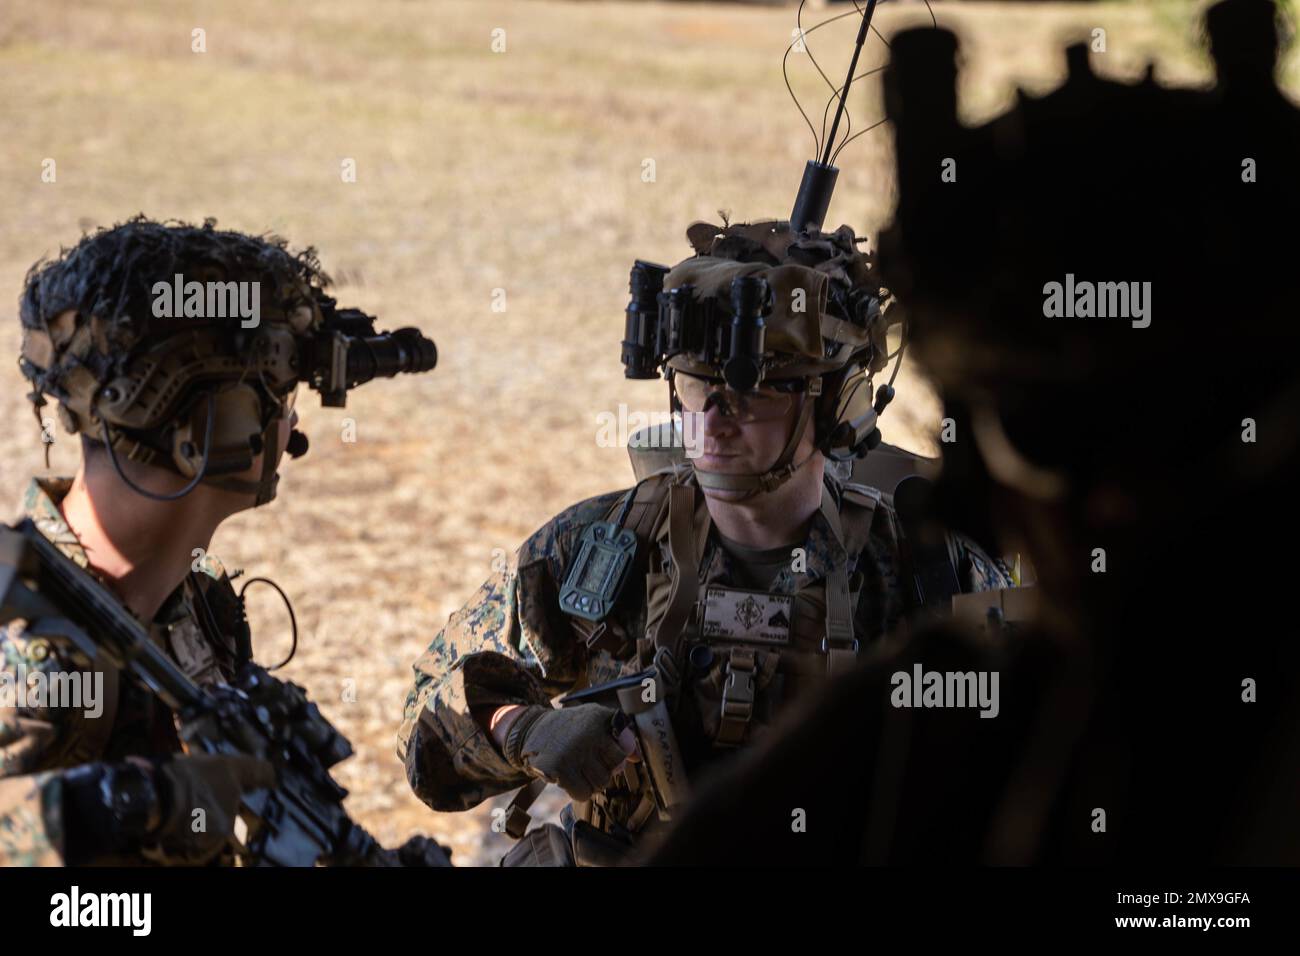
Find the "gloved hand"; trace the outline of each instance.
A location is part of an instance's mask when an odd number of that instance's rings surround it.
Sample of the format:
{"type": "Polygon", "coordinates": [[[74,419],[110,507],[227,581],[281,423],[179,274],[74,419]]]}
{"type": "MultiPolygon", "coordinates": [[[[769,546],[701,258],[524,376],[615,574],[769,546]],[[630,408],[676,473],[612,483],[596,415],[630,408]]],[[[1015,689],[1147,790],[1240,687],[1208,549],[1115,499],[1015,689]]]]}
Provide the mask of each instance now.
{"type": "Polygon", "coordinates": [[[451,850],[424,836],[418,835],[410,838],[398,848],[387,848],[377,845],[372,855],[366,862],[366,866],[385,868],[399,867],[418,868],[448,867],[453,865],[450,860],[451,850]]]}
{"type": "Polygon", "coordinates": [[[275,768],[267,761],[244,755],[192,754],[179,756],[158,766],[155,772],[161,806],[162,822],[149,834],[149,842],[166,862],[200,864],[212,860],[228,842],[233,833],[242,794],[275,785],[275,768]],[[203,810],[202,816],[196,816],[194,810],[203,810]]]}
{"type": "Polygon", "coordinates": [[[558,785],[577,801],[585,801],[607,784],[614,770],[629,756],[630,750],[614,734],[615,710],[595,703],[589,703],[566,709],[559,709],[538,705],[529,706],[515,718],[509,729],[504,750],[505,759],[519,769],[533,772],[558,785]]]}

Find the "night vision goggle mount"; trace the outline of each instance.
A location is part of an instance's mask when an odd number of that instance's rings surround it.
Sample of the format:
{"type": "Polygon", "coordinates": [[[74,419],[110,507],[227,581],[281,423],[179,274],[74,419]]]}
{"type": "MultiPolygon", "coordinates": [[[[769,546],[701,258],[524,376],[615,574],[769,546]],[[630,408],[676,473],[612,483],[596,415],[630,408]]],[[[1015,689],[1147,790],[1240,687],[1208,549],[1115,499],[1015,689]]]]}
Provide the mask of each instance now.
{"type": "MultiPolygon", "coordinates": [[[[256,493],[259,506],[273,499],[277,475],[273,455],[265,454],[260,481],[238,479],[233,476],[252,467],[256,455],[272,447],[279,422],[289,415],[288,398],[299,382],[320,393],[323,407],[345,407],[347,392],[374,379],[431,371],[437,364],[437,346],[414,327],[376,333],[375,318],[357,309],[337,309],[334,299],[317,291],[314,296],[319,318],[303,318],[310,310],[264,323],[255,330],[210,324],[170,336],[146,351],[123,357],[116,365],[116,373],[99,386],[79,363],[53,380],[48,390],[61,401],[60,415],[68,429],[102,441],[119,476],[136,492],[155,500],[178,500],[203,481],[240,493],[256,493]],[[176,493],[161,495],[139,487],[122,470],[118,456],[172,470],[190,481],[176,493]]],[[[285,451],[295,459],[308,451],[307,436],[294,429],[285,451]]]]}
{"type": "MultiPolygon", "coordinates": [[[[732,279],[728,308],[715,298],[697,299],[691,284],[664,291],[663,286],[669,268],[637,259],[632,269],[621,356],[627,379],[657,379],[672,357],[683,355],[702,366],[719,368],[728,387],[739,392],[750,391],[764,381],[773,358],[765,353],[766,331],[765,317],[772,312],[773,294],[768,282],[760,276],[743,276],[732,279]]],[[[869,405],[861,399],[870,397],[869,385],[857,361],[850,361],[841,368],[821,373],[827,380],[824,388],[813,378],[808,394],[828,396],[819,411],[820,450],[834,461],[846,461],[864,454],[881,441],[875,422],[896,394],[891,384],[882,384],[869,405]],[[866,385],[868,391],[860,399],[857,392],[866,385]]],[[[880,298],[864,287],[850,290],[832,284],[828,300],[836,312],[849,316],[850,324],[865,329],[880,316],[880,298]]],[[[832,360],[842,345],[827,341],[823,354],[832,360]]]]}
{"type": "Polygon", "coordinates": [[[332,297],[320,296],[323,323],[303,349],[306,361],[300,377],[313,389],[320,392],[323,407],[345,407],[347,391],[376,378],[386,378],[430,371],[437,365],[437,351],[434,342],[412,326],[389,332],[375,333],[375,318],[357,309],[336,309],[332,297]]]}
{"type": "MultiPolygon", "coordinates": [[[[763,381],[772,358],[765,354],[766,318],[773,309],[773,291],[765,279],[756,275],[733,278],[729,292],[730,312],[713,295],[697,299],[692,285],[663,290],[669,268],[638,259],[632,267],[622,357],[626,378],[655,379],[669,360],[682,354],[701,366],[719,368],[728,387],[737,391],[750,391],[763,381]]],[[[877,327],[881,312],[881,297],[869,288],[830,282],[827,288],[829,312],[855,330],[847,339],[835,333],[833,342],[823,338],[825,387],[819,390],[837,405],[822,416],[828,425],[821,450],[839,462],[862,454],[881,441],[874,422],[895,395],[891,384],[882,385],[870,405],[869,376],[862,375],[858,361],[851,361],[867,343],[867,330],[877,327]],[[868,394],[857,397],[864,385],[868,394]]],[[[793,236],[804,238],[821,232],[840,170],[833,165],[835,138],[877,1],[869,0],[860,24],[846,80],[837,91],[839,102],[822,155],[807,162],[788,225],[793,236]]]]}
{"type": "MultiPolygon", "coordinates": [[[[754,275],[733,277],[725,303],[721,294],[698,296],[690,283],[664,290],[669,268],[637,259],[632,269],[621,359],[628,379],[657,379],[673,357],[685,356],[689,365],[720,370],[726,385],[739,393],[754,389],[765,379],[805,378],[808,382],[805,400],[788,442],[772,468],[759,475],[733,475],[694,469],[703,487],[755,493],[775,489],[803,464],[792,460],[797,444],[815,414],[815,446],[832,461],[845,462],[862,455],[881,442],[876,420],[895,395],[892,383],[901,362],[902,344],[897,351],[893,376],[871,396],[872,375],[888,357],[876,353],[885,347],[880,333],[881,299],[880,292],[857,280],[828,282],[821,324],[821,356],[804,346],[803,364],[791,364],[765,349],[774,293],[767,279],[754,275]]],[[[821,156],[807,162],[788,225],[793,240],[783,256],[769,247],[768,252],[788,264],[809,264],[805,253],[830,239],[821,233],[838,175],[833,147],[855,72],[878,0],[867,0],[844,84],[837,91],[839,103],[821,156]]],[[[692,239],[698,254],[708,254],[701,242],[692,239]]]]}
{"type": "Polygon", "coordinates": [[[664,291],[663,284],[669,268],[637,259],[631,271],[631,300],[627,308],[625,337],[621,348],[626,378],[651,379],[660,377],[660,369],[672,357],[684,354],[701,365],[720,367],[727,385],[735,391],[750,391],[762,381],[765,373],[765,317],[772,312],[773,292],[765,278],[744,275],[731,280],[729,312],[713,299],[698,300],[691,284],[664,291]]]}

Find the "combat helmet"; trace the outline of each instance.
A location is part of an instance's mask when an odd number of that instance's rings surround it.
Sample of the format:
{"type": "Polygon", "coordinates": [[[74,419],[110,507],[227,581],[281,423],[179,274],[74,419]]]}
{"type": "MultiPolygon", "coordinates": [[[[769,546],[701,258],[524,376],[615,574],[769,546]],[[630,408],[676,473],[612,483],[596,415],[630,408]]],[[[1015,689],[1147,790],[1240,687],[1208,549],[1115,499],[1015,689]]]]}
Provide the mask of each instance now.
{"type": "MultiPolygon", "coordinates": [[[[871,258],[847,224],[830,233],[808,224],[798,232],[787,219],[735,224],[693,223],[686,235],[696,254],[669,268],[638,260],[633,268],[622,358],[628,378],[667,378],[673,412],[682,412],[682,388],[726,389],[740,400],[785,394],[800,405],[795,424],[777,461],[761,475],[716,474],[693,463],[700,486],[756,494],[779,488],[804,462],[794,460],[797,445],[809,421],[813,421],[815,447],[834,462],[862,456],[881,440],[875,421],[893,396],[892,384],[883,384],[872,397],[873,376],[889,364],[887,332],[902,319],[873,273],[871,258]]],[[[726,400],[717,392],[707,402],[726,400]]]]}
{"type": "MultiPolygon", "coordinates": [[[[255,492],[257,506],[273,499],[277,482],[275,456],[266,453],[258,481],[237,479],[273,441],[280,422],[288,416],[299,382],[321,393],[323,406],[344,407],[348,390],[372,379],[431,370],[437,362],[435,344],[413,327],[376,335],[373,318],[358,310],[337,308],[313,249],[291,254],[284,239],[217,230],[211,218],[200,227],[179,222],[154,222],[141,216],[90,235],[52,261],[37,262],[29,272],[19,306],[23,335],[19,365],[34,388],[29,395],[40,423],[47,395],[58,403],[58,417],[66,431],[102,444],[119,476],[138,493],[157,500],[175,500],[202,483],[246,494],[255,492]],[[164,496],[139,488],[123,471],[120,458],[169,470],[189,480],[179,492],[164,496]]],[[[307,436],[294,430],[287,451],[294,458],[307,452],[307,436]]]]}
{"type": "Polygon", "coordinates": [[[839,171],[833,164],[840,151],[857,136],[849,136],[836,149],[836,137],[877,3],[870,0],[861,18],[845,82],[831,93],[839,104],[824,142],[808,122],[817,144],[817,157],[808,161],[789,219],[721,225],[697,222],[686,233],[695,255],[670,268],[639,260],[632,268],[622,358],[627,378],[668,378],[673,412],[682,412],[681,385],[703,382],[709,393],[702,409],[732,393],[738,405],[762,392],[798,396],[800,411],[777,461],[763,474],[736,475],[711,472],[692,462],[700,487],[757,494],[776,490],[804,464],[793,457],[810,420],[814,424],[814,448],[835,464],[850,463],[881,443],[876,421],[890,401],[906,338],[905,326],[896,353],[888,353],[887,333],[905,318],[877,277],[871,254],[857,248],[862,241],[849,226],[822,231],[839,171]],[[890,380],[872,394],[873,378],[892,358],[896,360],[890,380]]]}

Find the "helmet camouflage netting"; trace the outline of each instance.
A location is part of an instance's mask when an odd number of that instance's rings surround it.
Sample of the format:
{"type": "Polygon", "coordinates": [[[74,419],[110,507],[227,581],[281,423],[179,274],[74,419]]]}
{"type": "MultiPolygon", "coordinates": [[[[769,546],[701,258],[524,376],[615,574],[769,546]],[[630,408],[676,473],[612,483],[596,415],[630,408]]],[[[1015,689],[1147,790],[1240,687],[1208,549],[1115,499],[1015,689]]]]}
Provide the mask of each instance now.
{"type": "Polygon", "coordinates": [[[155,317],[153,285],[182,272],[189,281],[259,281],[262,313],[304,327],[313,321],[317,294],[331,282],[321,270],[313,248],[291,254],[285,240],[274,236],[260,237],[216,229],[212,218],[197,226],[177,221],[156,222],[140,216],[92,233],[53,260],[38,261],[28,272],[18,311],[23,330],[20,369],[34,387],[29,396],[39,416],[47,394],[60,401],[60,416],[68,431],[88,433],[86,393],[125,371],[140,353],[177,334],[190,332],[203,324],[190,317],[155,317]]]}
{"type": "MultiPolygon", "coordinates": [[[[689,226],[686,236],[697,254],[675,265],[663,282],[666,289],[691,284],[698,299],[714,297],[725,307],[731,280],[739,275],[755,275],[766,278],[774,293],[772,313],[765,318],[767,350],[774,354],[769,370],[773,377],[820,374],[856,364],[873,373],[882,370],[888,361],[887,331],[902,318],[876,275],[871,254],[857,248],[862,241],[847,224],[830,233],[817,231],[793,232],[787,221],[767,220],[727,225],[725,218],[723,227],[700,221],[689,226]]],[[[695,364],[686,356],[676,356],[668,364],[687,372],[695,364]]]]}

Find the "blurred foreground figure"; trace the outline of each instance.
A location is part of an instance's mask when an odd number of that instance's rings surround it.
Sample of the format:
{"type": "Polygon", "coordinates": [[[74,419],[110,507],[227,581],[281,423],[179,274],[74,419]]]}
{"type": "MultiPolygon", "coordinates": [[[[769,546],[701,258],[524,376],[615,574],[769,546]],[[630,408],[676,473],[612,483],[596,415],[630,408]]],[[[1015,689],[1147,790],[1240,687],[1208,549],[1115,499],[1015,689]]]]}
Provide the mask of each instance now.
{"type": "Polygon", "coordinates": [[[936,379],[957,429],[937,492],[948,524],[1032,555],[1039,579],[1039,610],[1032,624],[1006,627],[995,605],[979,631],[939,625],[882,648],[770,740],[705,786],[650,862],[658,864],[918,863],[922,862],[1300,864],[1300,764],[1294,586],[1300,410],[1294,244],[1285,239],[1300,215],[1300,115],[1274,86],[1277,40],[1274,7],[1264,0],[1228,0],[1209,9],[1206,24],[1219,82],[1207,93],[1107,82],[1091,74],[1084,46],[1068,49],[1070,77],[1062,88],[977,129],[962,129],[955,117],[956,40],[944,30],[913,30],[895,38],[885,94],[898,145],[900,199],[897,220],[880,243],[883,279],[911,309],[915,356],[936,379]],[[954,688],[997,687],[997,713],[954,704],[954,688]]]}

